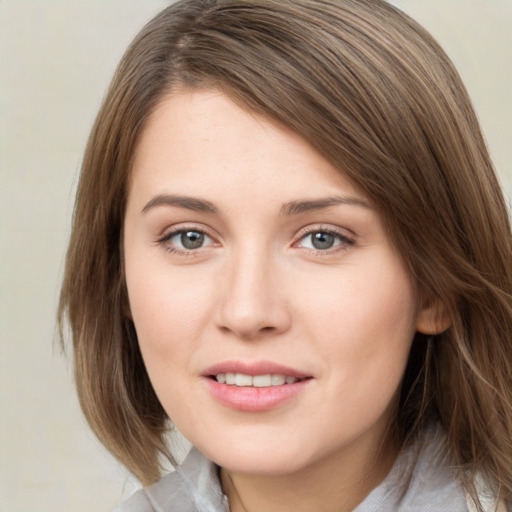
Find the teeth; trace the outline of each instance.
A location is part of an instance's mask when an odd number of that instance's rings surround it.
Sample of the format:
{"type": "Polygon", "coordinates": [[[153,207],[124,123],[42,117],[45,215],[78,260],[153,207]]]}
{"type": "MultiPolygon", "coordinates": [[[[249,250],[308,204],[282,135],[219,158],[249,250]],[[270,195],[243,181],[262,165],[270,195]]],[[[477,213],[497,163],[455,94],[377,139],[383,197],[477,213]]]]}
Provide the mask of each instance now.
{"type": "Polygon", "coordinates": [[[270,387],[272,384],[272,379],[271,375],[261,375],[259,376],[254,376],[252,379],[252,385],[255,387],[270,387]]]}
{"type": "Polygon", "coordinates": [[[286,384],[292,384],[300,380],[294,376],[276,375],[271,375],[271,374],[252,376],[238,373],[220,373],[215,376],[217,382],[240,387],[265,387],[278,386],[286,384]]]}
{"type": "Polygon", "coordinates": [[[250,376],[242,374],[237,373],[235,376],[235,385],[239,387],[244,387],[251,386],[253,382],[253,378],[250,376]]]}
{"type": "Polygon", "coordinates": [[[285,384],[286,380],[286,377],[283,375],[273,375],[271,378],[271,385],[281,385],[285,384]]]}

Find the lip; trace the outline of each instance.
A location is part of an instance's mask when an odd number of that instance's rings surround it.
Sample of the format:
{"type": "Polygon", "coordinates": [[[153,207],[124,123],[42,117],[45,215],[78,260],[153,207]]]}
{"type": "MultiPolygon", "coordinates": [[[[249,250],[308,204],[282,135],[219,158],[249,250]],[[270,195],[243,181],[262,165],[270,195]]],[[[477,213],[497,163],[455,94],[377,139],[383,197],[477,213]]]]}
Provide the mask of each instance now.
{"type": "Polygon", "coordinates": [[[313,379],[311,375],[295,369],[268,361],[253,362],[249,363],[238,361],[226,361],[209,367],[203,374],[204,379],[210,393],[218,402],[232,409],[247,412],[262,412],[271,410],[286,402],[307,389],[313,379]],[[296,377],[301,380],[294,383],[268,387],[238,387],[219,383],[213,377],[220,373],[241,373],[252,376],[270,374],[276,374],[296,377]]]}
{"type": "Polygon", "coordinates": [[[269,361],[246,362],[240,361],[226,361],[214,365],[208,368],[203,372],[203,376],[210,377],[222,373],[240,373],[252,376],[270,374],[275,374],[295,377],[301,379],[311,377],[311,375],[287,366],[269,361]]]}

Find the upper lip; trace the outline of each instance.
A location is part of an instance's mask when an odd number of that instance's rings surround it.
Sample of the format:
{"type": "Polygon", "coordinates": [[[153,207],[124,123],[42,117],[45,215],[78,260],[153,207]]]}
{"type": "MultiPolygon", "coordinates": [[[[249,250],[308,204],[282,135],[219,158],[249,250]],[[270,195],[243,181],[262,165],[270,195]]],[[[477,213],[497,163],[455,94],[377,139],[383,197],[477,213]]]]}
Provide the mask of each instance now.
{"type": "Polygon", "coordinates": [[[222,373],[238,373],[252,376],[272,374],[273,375],[282,375],[295,377],[301,379],[311,377],[311,375],[293,368],[284,365],[269,361],[257,361],[253,362],[235,361],[225,361],[213,365],[205,370],[203,373],[204,376],[213,376],[222,373]]]}

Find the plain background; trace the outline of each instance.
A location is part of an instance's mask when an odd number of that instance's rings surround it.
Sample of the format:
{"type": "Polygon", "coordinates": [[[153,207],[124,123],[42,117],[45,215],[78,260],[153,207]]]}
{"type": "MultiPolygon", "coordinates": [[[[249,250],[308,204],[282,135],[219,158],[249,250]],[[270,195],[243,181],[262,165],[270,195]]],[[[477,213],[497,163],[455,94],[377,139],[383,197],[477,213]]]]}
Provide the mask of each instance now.
{"type": "MultiPolygon", "coordinates": [[[[56,1],[0,0],[0,512],[94,512],[111,510],[137,486],[99,445],[81,417],[73,388],[71,370],[54,342],[55,311],[78,171],[88,132],[114,69],[125,48],[144,23],[169,2],[150,0],[56,1]]],[[[456,63],[473,99],[508,197],[512,196],[512,0],[403,0],[395,2],[430,30],[456,63]]]]}

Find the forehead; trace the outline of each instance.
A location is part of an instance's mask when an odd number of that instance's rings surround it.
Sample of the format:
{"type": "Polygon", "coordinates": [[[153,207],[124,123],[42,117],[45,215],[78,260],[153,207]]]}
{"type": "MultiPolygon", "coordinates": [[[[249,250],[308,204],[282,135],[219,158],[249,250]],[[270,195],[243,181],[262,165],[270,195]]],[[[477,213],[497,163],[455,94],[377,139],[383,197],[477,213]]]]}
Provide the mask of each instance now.
{"type": "Polygon", "coordinates": [[[269,200],[282,194],[297,195],[313,197],[331,195],[341,189],[345,193],[355,196],[364,196],[346,178],[342,172],[327,161],[304,139],[282,125],[241,108],[225,95],[215,90],[186,90],[164,98],[149,118],[139,141],[134,160],[131,193],[140,195],[174,193],[225,196],[229,191],[232,197],[238,195],[244,198],[262,196],[269,200]]]}

